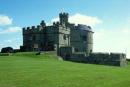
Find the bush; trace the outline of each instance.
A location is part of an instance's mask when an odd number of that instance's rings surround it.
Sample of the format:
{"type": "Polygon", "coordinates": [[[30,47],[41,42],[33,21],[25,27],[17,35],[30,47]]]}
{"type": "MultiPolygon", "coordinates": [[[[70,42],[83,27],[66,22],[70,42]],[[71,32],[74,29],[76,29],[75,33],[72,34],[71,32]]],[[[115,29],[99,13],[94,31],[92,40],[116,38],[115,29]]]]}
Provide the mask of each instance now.
{"type": "Polygon", "coordinates": [[[6,47],[1,49],[1,53],[12,53],[13,52],[13,48],[11,47],[6,47]]]}

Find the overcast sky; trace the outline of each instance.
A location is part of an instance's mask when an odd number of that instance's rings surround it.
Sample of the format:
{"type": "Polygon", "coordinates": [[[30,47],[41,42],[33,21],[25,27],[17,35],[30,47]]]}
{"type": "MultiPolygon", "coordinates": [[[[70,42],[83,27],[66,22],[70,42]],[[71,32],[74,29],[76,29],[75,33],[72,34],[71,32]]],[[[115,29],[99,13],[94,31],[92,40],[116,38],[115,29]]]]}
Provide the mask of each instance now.
{"type": "Polygon", "coordinates": [[[84,24],[92,26],[94,32],[94,52],[120,52],[127,53],[127,56],[130,57],[130,6],[130,0],[0,0],[0,49],[3,47],[10,46],[14,48],[19,48],[20,45],[22,45],[22,27],[30,26],[39,24],[41,20],[45,20],[45,22],[49,24],[53,21],[56,21],[59,13],[65,11],[63,12],[68,12],[70,16],[69,21],[72,23],[80,24],[84,24]]]}

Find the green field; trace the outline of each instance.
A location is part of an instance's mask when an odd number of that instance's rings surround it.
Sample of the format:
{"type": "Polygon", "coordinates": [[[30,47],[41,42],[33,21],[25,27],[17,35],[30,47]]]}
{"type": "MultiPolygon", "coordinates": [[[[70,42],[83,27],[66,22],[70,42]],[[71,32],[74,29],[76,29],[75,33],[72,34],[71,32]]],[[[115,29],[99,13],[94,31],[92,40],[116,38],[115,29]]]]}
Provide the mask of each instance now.
{"type": "Polygon", "coordinates": [[[40,55],[36,56],[35,53],[17,53],[10,56],[0,56],[0,87],[130,87],[130,65],[129,65],[125,67],[121,67],[107,66],[102,65],[84,64],[71,62],[63,61],[59,60],[60,58],[53,54],[49,54],[47,53],[40,55]]]}

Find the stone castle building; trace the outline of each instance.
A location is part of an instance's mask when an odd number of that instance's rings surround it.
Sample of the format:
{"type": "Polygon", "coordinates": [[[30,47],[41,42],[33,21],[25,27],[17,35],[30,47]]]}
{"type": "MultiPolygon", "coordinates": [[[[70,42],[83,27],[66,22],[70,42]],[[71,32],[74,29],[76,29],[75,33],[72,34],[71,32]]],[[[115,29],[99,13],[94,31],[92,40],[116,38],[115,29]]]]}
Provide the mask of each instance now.
{"type": "Polygon", "coordinates": [[[26,51],[32,51],[36,50],[45,51],[55,51],[59,52],[60,47],[66,47],[70,46],[74,48],[75,52],[86,52],[88,55],[93,49],[93,32],[90,26],[88,26],[80,24],[78,25],[72,24],[68,22],[69,16],[69,14],[67,13],[60,13],[59,16],[60,21],[58,22],[54,22],[53,25],[49,26],[46,26],[46,23],[43,21],[41,21],[40,25],[24,28],[23,29],[23,47],[25,50],[26,51]]]}
{"type": "Polygon", "coordinates": [[[58,53],[56,54],[60,56],[65,60],[79,62],[89,63],[96,64],[110,65],[119,66],[123,66],[127,65],[126,56],[125,54],[121,53],[93,53],[93,32],[90,26],[80,24],[76,25],[71,23],[70,24],[68,20],[69,18],[69,14],[67,13],[60,13],[59,16],[59,22],[55,22],[51,25],[49,26],[48,27],[44,21],[41,21],[40,25],[24,28],[23,29],[23,46],[21,46],[20,50],[23,51],[54,51],[58,53]]]}

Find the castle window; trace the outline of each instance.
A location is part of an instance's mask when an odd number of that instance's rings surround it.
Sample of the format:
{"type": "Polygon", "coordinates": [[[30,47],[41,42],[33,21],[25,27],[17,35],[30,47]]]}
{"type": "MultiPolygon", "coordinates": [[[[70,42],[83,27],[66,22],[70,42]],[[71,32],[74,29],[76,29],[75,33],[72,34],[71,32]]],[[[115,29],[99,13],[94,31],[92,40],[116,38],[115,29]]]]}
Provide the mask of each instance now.
{"type": "Polygon", "coordinates": [[[33,36],[33,41],[37,40],[36,39],[36,36],[33,36]]]}
{"type": "Polygon", "coordinates": [[[85,36],[81,36],[82,40],[85,41],[87,40],[87,37],[85,36]]]}
{"type": "Polygon", "coordinates": [[[75,52],[78,52],[79,51],[78,48],[75,48],[75,52]]]}
{"type": "Polygon", "coordinates": [[[91,48],[90,53],[92,53],[92,49],[91,48]]]}
{"type": "Polygon", "coordinates": [[[32,41],[33,39],[33,37],[29,35],[26,37],[28,40],[28,41],[32,41]]]}
{"type": "Polygon", "coordinates": [[[65,41],[67,37],[64,33],[63,38],[65,41]]]}

